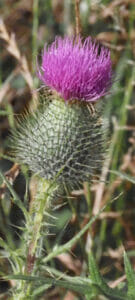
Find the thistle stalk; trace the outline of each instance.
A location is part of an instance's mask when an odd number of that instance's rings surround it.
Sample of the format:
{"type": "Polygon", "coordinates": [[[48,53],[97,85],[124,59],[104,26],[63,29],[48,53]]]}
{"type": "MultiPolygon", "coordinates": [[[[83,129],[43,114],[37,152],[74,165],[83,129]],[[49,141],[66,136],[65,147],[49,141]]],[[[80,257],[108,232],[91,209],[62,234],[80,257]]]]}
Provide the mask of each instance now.
{"type": "MultiPolygon", "coordinates": [[[[26,247],[26,261],[24,271],[24,273],[22,269],[21,272],[25,275],[35,275],[36,269],[36,265],[38,257],[38,250],[40,246],[40,241],[42,237],[42,233],[45,216],[45,212],[49,209],[49,204],[50,198],[53,194],[56,189],[56,185],[55,183],[50,181],[50,182],[42,178],[38,178],[38,186],[36,195],[34,200],[31,205],[29,215],[30,217],[28,223],[26,226],[27,230],[25,235],[24,236],[25,244],[29,246],[26,247]]],[[[18,287],[13,297],[13,300],[26,300],[31,299],[31,295],[32,283],[28,281],[23,281],[21,280],[17,283],[18,287]]]]}
{"type": "Polygon", "coordinates": [[[27,274],[31,274],[34,268],[34,266],[36,258],[36,251],[38,247],[38,242],[40,239],[41,235],[42,221],[43,223],[44,214],[47,208],[48,204],[49,193],[50,183],[47,181],[41,178],[38,183],[38,189],[36,197],[31,208],[31,213],[30,211],[32,227],[30,226],[32,230],[31,235],[30,242],[29,242],[27,258],[26,271],[27,274]]]}

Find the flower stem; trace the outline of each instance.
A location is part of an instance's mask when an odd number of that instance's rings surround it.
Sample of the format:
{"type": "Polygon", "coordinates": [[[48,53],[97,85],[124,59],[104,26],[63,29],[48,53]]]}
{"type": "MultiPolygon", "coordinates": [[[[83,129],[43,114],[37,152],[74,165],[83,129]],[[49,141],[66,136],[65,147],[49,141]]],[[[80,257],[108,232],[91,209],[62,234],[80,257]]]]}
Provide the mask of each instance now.
{"type": "Polygon", "coordinates": [[[41,230],[44,213],[46,207],[48,202],[48,196],[49,183],[46,181],[42,179],[40,179],[39,184],[38,193],[32,207],[31,206],[32,215],[33,220],[34,218],[34,223],[32,219],[32,221],[33,225],[31,239],[29,243],[28,250],[26,268],[26,272],[27,274],[31,274],[33,270],[36,257],[36,253],[37,245],[41,235],[41,230]],[[33,211],[34,211],[36,210],[34,217],[33,216],[33,211]],[[37,205],[37,209],[36,207],[37,205]]]}
{"type": "MultiPolygon", "coordinates": [[[[39,271],[36,267],[37,258],[42,255],[42,250],[40,254],[40,255],[36,252],[39,248],[40,242],[42,235],[42,227],[43,229],[45,211],[48,210],[48,205],[53,193],[56,188],[56,184],[45,180],[45,179],[40,178],[38,181],[38,187],[37,194],[32,203],[30,207],[28,224],[26,224],[27,231],[25,234],[24,238],[26,245],[28,244],[26,252],[26,259],[25,268],[23,265],[23,270],[24,275],[33,275],[39,271]]],[[[32,297],[32,293],[33,283],[30,281],[26,281],[25,284],[23,280],[18,283],[19,288],[15,295],[14,300],[16,299],[21,300],[26,300],[33,299],[32,297]]]]}

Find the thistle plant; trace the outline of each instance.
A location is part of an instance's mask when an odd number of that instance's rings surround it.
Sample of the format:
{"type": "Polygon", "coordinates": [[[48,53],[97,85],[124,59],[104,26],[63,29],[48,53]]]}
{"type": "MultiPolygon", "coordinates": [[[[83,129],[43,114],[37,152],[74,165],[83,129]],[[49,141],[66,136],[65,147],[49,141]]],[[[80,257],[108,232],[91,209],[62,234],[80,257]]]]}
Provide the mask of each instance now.
{"type": "MultiPolygon", "coordinates": [[[[79,184],[92,179],[96,172],[100,170],[105,153],[104,138],[105,140],[105,124],[102,117],[104,104],[104,99],[100,99],[108,93],[112,83],[112,65],[109,50],[90,38],[83,41],[81,37],[75,38],[63,38],[57,37],[53,43],[49,46],[45,45],[43,53],[41,66],[38,66],[37,74],[43,84],[44,89],[49,88],[50,94],[46,94],[39,103],[38,108],[36,112],[30,112],[25,118],[20,120],[16,129],[13,133],[12,140],[12,150],[17,162],[26,164],[31,171],[37,175],[38,185],[37,194],[31,206],[30,212],[26,219],[26,229],[22,238],[26,241],[23,251],[25,254],[25,263],[20,269],[20,273],[26,275],[33,275],[39,272],[38,265],[38,259],[44,256],[42,251],[38,251],[41,243],[44,218],[48,214],[49,204],[60,192],[64,193],[65,188],[74,188],[79,184]]],[[[33,291],[32,284],[25,284],[20,281],[14,295],[14,299],[35,299],[30,297],[33,291]]]]}

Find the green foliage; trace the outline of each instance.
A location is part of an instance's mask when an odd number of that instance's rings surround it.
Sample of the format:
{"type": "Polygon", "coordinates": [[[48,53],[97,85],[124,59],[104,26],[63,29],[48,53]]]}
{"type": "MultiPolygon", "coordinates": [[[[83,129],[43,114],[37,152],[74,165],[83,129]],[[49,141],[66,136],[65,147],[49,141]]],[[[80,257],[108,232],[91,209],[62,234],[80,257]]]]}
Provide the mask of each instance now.
{"type": "MultiPolygon", "coordinates": [[[[43,266],[45,270],[48,270],[48,266],[46,266],[46,263],[61,254],[70,250],[72,247],[90,227],[98,217],[98,215],[94,217],[84,226],[80,232],[76,235],[68,242],[60,246],[56,244],[49,255],[45,257],[43,255],[42,242],[46,237],[44,229],[44,235],[42,229],[45,225],[44,220],[44,215],[47,216],[48,206],[48,202],[50,195],[56,189],[56,185],[49,183],[43,179],[38,178],[38,189],[36,197],[29,213],[29,215],[26,211],[25,207],[21,202],[6,178],[1,172],[1,177],[6,184],[15,199],[15,203],[23,212],[25,216],[25,227],[20,229],[22,230],[23,234],[21,238],[21,243],[19,248],[15,250],[15,249],[12,250],[4,240],[0,239],[0,245],[4,250],[3,255],[7,257],[10,263],[13,275],[3,277],[8,280],[13,279],[17,280],[16,288],[12,291],[13,295],[13,299],[23,300],[26,299],[35,299],[35,281],[38,282],[39,280],[40,288],[38,284],[39,293],[44,290],[42,282],[43,282],[47,285],[46,288],[53,284],[60,287],[70,288],[72,290],[85,295],[90,294],[92,290],[92,285],[91,280],[88,280],[81,277],[71,277],[60,274],[66,280],[57,279],[57,277],[49,278],[46,276],[40,276],[39,270],[41,270],[41,275],[43,266]],[[35,276],[38,269],[39,276],[35,276]],[[28,274],[30,269],[32,276],[28,274]],[[35,260],[33,265],[31,259],[35,260]]],[[[57,273],[54,269],[50,271],[53,272],[57,275],[57,273]]]]}
{"type": "Polygon", "coordinates": [[[2,178],[3,182],[5,182],[9,190],[10,191],[13,198],[12,199],[15,204],[23,211],[23,213],[26,218],[28,217],[28,213],[22,202],[18,196],[10,183],[5,176],[4,176],[2,172],[0,172],[0,177],[2,178]]]}
{"type": "Polygon", "coordinates": [[[124,257],[125,271],[127,279],[128,285],[128,293],[127,291],[128,300],[134,300],[135,298],[135,272],[133,270],[127,255],[125,251],[124,253],[124,257]]]}
{"type": "Polygon", "coordinates": [[[135,184],[135,177],[129,175],[125,173],[118,171],[112,171],[112,170],[109,172],[118,176],[123,179],[123,180],[128,181],[134,184],[135,184]]]}
{"type": "Polygon", "coordinates": [[[111,299],[122,300],[126,300],[125,294],[121,292],[117,289],[111,289],[107,284],[100,274],[99,270],[95,261],[94,257],[92,253],[90,253],[89,256],[89,267],[90,277],[95,284],[96,286],[101,292],[102,293],[107,296],[111,299]]]}

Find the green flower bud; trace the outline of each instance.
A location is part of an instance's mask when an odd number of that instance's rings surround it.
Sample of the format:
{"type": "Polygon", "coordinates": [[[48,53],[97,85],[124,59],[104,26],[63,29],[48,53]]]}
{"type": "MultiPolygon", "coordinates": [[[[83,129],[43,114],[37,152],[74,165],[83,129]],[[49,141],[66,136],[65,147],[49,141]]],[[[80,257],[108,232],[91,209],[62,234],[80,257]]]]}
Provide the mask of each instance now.
{"type": "Polygon", "coordinates": [[[55,180],[59,183],[74,186],[78,183],[89,180],[94,173],[95,175],[95,170],[99,168],[103,159],[104,154],[103,143],[103,127],[104,129],[103,122],[98,112],[92,114],[88,108],[87,104],[84,102],[79,103],[77,102],[71,102],[67,103],[59,98],[54,100],[48,101],[41,104],[36,113],[32,114],[23,121],[19,122],[18,127],[13,134],[13,138],[12,147],[18,161],[28,165],[29,169],[43,178],[47,180],[55,180]]]}

